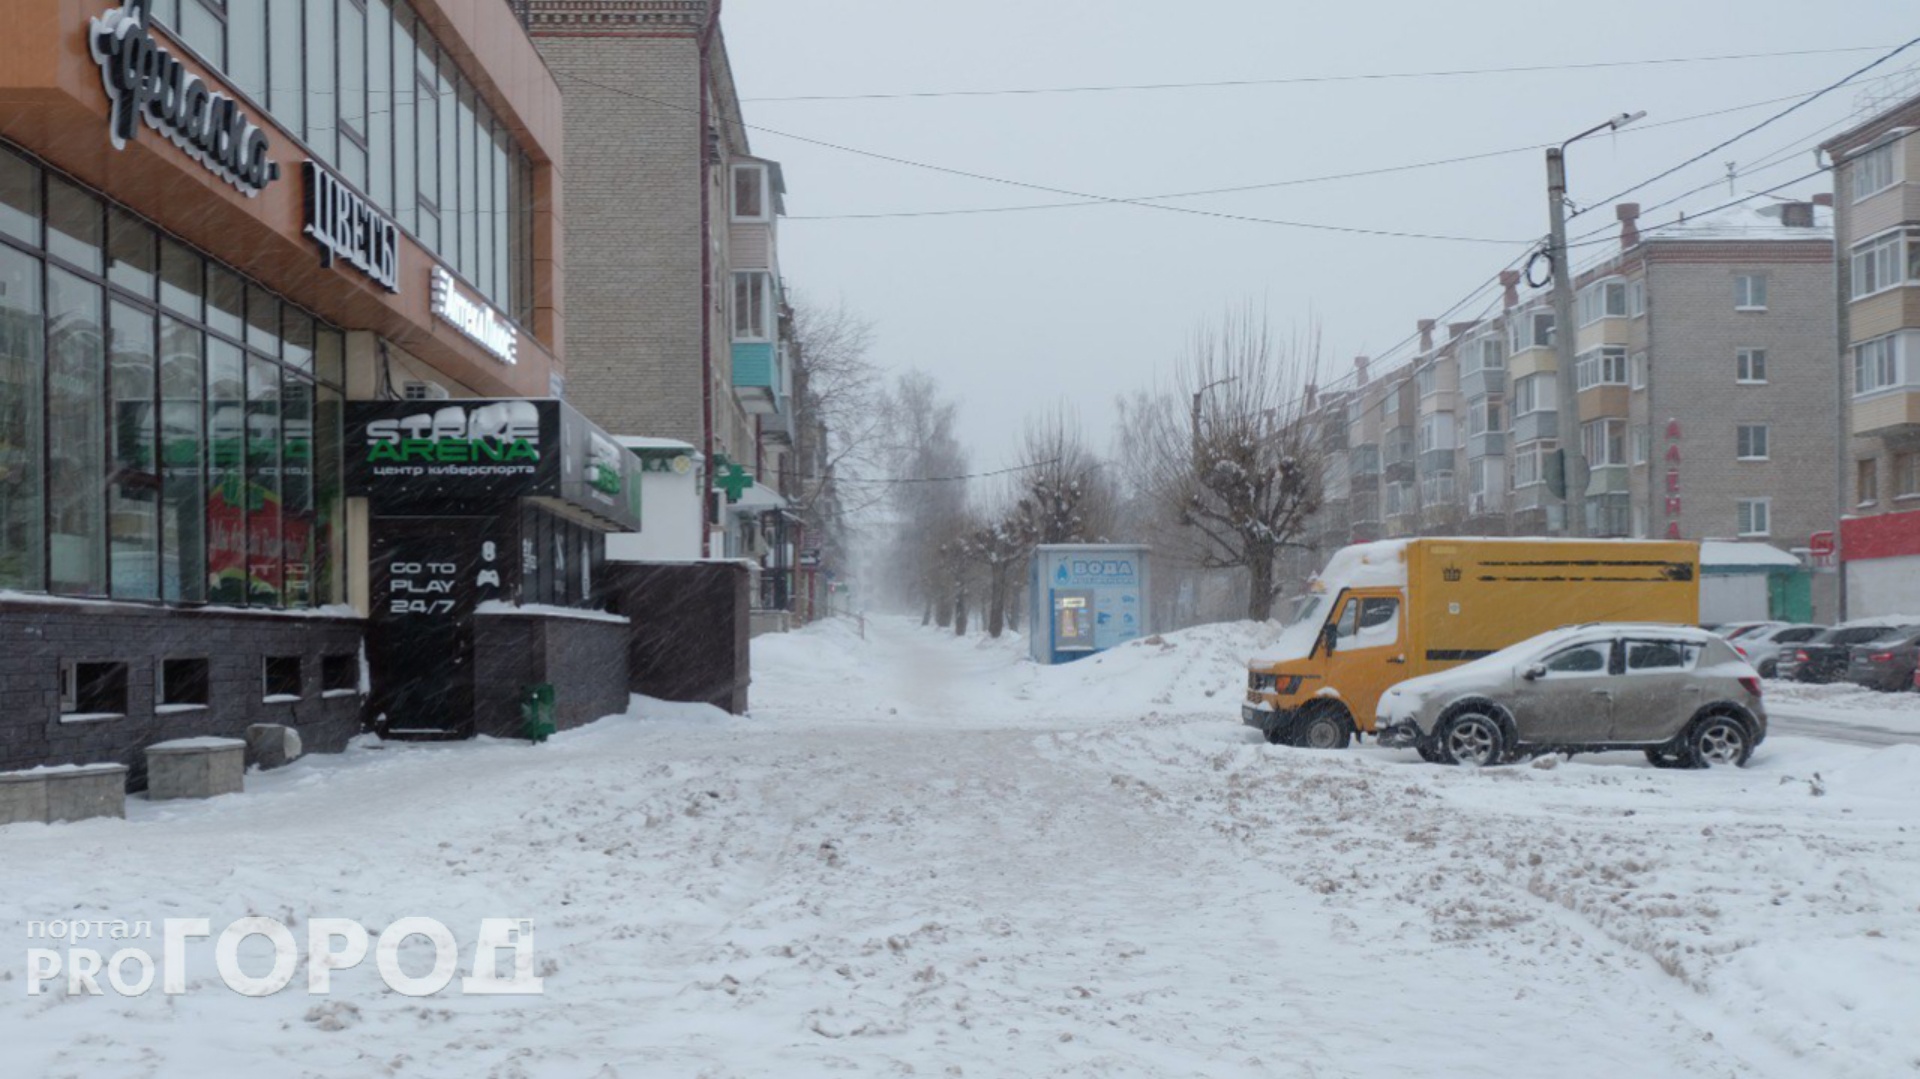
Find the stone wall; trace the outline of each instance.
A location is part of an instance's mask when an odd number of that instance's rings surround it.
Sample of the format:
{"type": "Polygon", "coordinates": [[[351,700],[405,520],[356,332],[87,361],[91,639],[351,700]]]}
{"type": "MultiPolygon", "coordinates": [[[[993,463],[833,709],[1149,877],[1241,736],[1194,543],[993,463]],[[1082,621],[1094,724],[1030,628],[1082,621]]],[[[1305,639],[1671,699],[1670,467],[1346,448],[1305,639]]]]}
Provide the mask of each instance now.
{"type": "Polygon", "coordinates": [[[554,724],[562,731],[628,710],[629,625],[614,620],[529,614],[484,614],[475,620],[475,729],[478,734],[509,738],[519,737],[523,721],[520,705],[528,686],[546,683],[556,687],[554,724]]]}
{"type": "Polygon", "coordinates": [[[144,747],[164,740],[208,735],[240,738],[250,724],[269,723],[295,727],[308,751],[338,752],[361,727],[362,696],[356,691],[328,694],[322,692],[322,656],[352,656],[356,687],[363,628],[359,619],[217,609],[170,609],[118,603],[20,600],[0,601],[0,771],[52,764],[117,762],[129,765],[134,789],[144,786],[144,747]],[[61,673],[65,661],[126,663],[126,708],[111,718],[62,718],[61,673]],[[164,660],[205,658],[208,663],[208,693],[205,707],[159,707],[159,674],[164,660]],[[299,656],[301,679],[299,699],[267,701],[262,662],[268,656],[299,656]]]}

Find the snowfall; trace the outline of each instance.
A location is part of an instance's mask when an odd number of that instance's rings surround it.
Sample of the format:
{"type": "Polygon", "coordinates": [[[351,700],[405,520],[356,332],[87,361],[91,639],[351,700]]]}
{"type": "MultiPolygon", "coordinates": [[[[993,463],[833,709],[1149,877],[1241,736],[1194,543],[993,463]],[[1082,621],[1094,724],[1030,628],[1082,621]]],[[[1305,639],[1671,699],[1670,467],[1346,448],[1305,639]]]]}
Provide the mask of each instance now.
{"type": "MultiPolygon", "coordinates": [[[[378,744],[247,776],[247,792],[192,804],[129,800],[128,819],[0,828],[0,1067],[5,1076],[471,1076],[475,1077],[1210,1076],[1888,1077],[1920,1074],[1920,743],[1920,696],[1772,684],[1776,730],[1747,769],[1673,773],[1622,753],[1475,770],[1443,767],[1370,744],[1332,753],[1270,746],[1238,722],[1246,655],[1273,642],[1260,625],[1209,626],[1153,638],[1063,668],[1034,667],[1017,639],[959,638],[903,620],[840,620],[755,642],[751,716],[651,701],[543,744],[378,744]],[[438,918],[466,945],[483,918],[531,918],[542,996],[400,995],[385,988],[370,958],[312,996],[302,975],[274,996],[242,997],[219,981],[210,939],[189,946],[184,994],[69,994],[62,979],[28,996],[29,921],[209,918],[215,929],[252,914],[291,924],[346,917],[377,931],[405,916],[438,918]]],[[[257,936],[241,958],[258,975],[272,958],[257,936]]],[[[431,953],[414,937],[404,959],[419,974],[431,953]]]]}

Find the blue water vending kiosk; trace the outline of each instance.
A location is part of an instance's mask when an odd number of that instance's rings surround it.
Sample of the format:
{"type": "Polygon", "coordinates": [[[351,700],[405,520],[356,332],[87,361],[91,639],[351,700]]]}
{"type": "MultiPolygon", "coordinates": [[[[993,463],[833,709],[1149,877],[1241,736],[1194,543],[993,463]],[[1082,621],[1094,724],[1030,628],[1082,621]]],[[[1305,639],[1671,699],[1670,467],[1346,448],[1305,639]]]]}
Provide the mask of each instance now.
{"type": "Polygon", "coordinates": [[[1030,561],[1029,589],[1029,627],[1030,657],[1037,663],[1054,664],[1072,661],[1150,634],[1147,612],[1150,548],[1138,544],[1062,544],[1037,546],[1030,561]]]}

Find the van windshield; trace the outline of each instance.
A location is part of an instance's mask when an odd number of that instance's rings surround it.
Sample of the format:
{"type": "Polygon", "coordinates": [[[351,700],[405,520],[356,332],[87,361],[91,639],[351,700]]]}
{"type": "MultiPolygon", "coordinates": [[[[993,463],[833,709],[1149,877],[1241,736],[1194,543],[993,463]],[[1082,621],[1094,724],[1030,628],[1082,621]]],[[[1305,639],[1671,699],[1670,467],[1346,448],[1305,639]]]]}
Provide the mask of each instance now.
{"type": "Polygon", "coordinates": [[[1327,597],[1321,594],[1306,594],[1288,599],[1289,613],[1284,624],[1289,627],[1320,618],[1327,597]]]}

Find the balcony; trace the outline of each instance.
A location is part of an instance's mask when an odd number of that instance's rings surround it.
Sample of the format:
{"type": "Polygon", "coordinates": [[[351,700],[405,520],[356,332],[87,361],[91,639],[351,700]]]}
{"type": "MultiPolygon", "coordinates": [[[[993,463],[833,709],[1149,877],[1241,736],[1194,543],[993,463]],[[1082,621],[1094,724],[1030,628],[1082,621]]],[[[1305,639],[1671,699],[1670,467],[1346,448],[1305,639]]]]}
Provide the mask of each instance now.
{"type": "Polygon", "coordinates": [[[1391,481],[1405,481],[1411,479],[1414,471],[1415,445],[1413,434],[1410,428],[1399,428],[1389,435],[1384,448],[1384,477],[1391,481]]]}
{"type": "Polygon", "coordinates": [[[1469,459],[1504,456],[1507,445],[1507,436],[1505,432],[1493,431],[1468,436],[1467,455],[1469,459]]]}
{"type": "Polygon", "coordinates": [[[1614,495],[1625,496],[1629,490],[1629,468],[1623,464],[1591,467],[1586,493],[1589,498],[1614,495]]]}
{"type": "Polygon", "coordinates": [[[1418,471],[1423,475],[1438,473],[1449,473],[1455,471],[1456,452],[1452,445],[1421,452],[1418,457],[1418,471]]]}
{"type": "Polygon", "coordinates": [[[1557,421],[1557,411],[1537,411],[1513,417],[1511,429],[1511,442],[1517,446],[1543,440],[1557,440],[1559,436],[1559,429],[1557,421]]]}
{"type": "Polygon", "coordinates": [[[784,358],[772,341],[735,341],[732,345],[732,385],[743,409],[751,415],[774,415],[786,412],[787,400],[784,358]]]}
{"type": "Polygon", "coordinates": [[[1379,476],[1381,471],[1381,455],[1380,446],[1375,443],[1363,443],[1352,446],[1349,452],[1349,472],[1355,480],[1379,476]]]}
{"type": "Polygon", "coordinates": [[[1894,437],[1920,434],[1920,389],[1905,389],[1853,398],[1851,405],[1851,429],[1854,436],[1894,437]]]}
{"type": "Polygon", "coordinates": [[[1492,395],[1504,395],[1507,390],[1507,372],[1505,366],[1481,368],[1470,372],[1463,372],[1460,381],[1461,396],[1468,401],[1492,395]]]}

